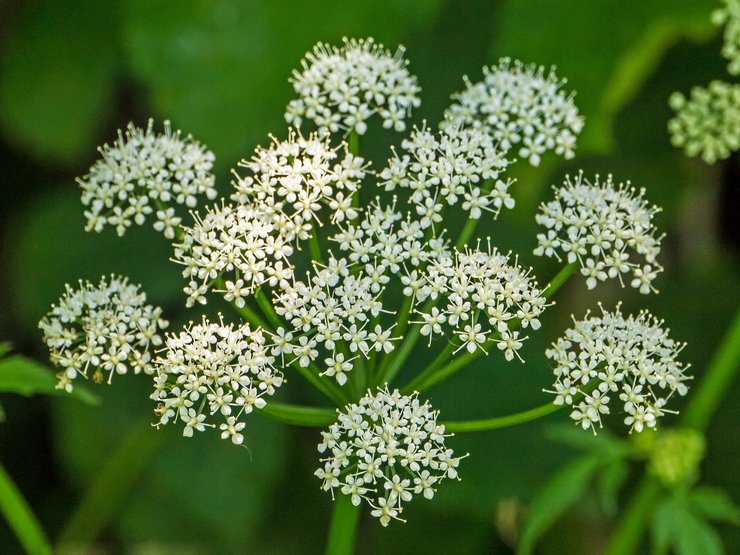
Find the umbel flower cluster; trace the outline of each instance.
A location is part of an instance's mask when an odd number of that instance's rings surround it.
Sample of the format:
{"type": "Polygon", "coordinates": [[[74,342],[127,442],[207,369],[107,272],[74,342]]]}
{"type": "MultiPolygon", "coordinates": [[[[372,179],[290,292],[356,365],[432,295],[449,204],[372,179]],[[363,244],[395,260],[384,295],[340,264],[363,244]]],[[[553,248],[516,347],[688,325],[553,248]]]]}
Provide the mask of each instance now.
{"type": "Polygon", "coordinates": [[[644,294],[654,291],[653,281],[662,268],[656,261],[661,248],[661,236],[657,236],[652,217],[660,210],[655,206],[650,206],[643,198],[644,190],[637,191],[628,183],[615,185],[611,174],[601,183],[598,174],[592,184],[579,173],[573,181],[568,175],[563,185],[555,189],[555,200],[542,204],[535,221],[546,228],[546,233],[537,235],[539,245],[533,252],[537,255],[566,259],[568,263],[578,262],[589,289],[595,288],[598,282],[611,278],[618,278],[623,286],[622,275],[632,273],[630,284],[644,294]],[[645,261],[636,261],[639,256],[645,261]]]}
{"type": "Polygon", "coordinates": [[[384,387],[373,393],[369,392],[355,404],[351,404],[338,414],[338,421],[322,433],[323,438],[318,451],[327,455],[315,474],[323,481],[322,489],[334,493],[335,488],[350,497],[353,504],[358,505],[365,501],[372,509],[371,514],[379,519],[383,526],[387,526],[392,519],[401,520],[404,504],[410,502],[416,494],[432,500],[439,482],[447,478],[457,478],[457,468],[461,458],[445,445],[445,439],[453,434],[445,434],[445,426],[437,423],[438,412],[433,410],[428,403],[421,403],[416,395],[403,395],[397,390],[391,391],[384,387]]]}
{"type": "Polygon", "coordinates": [[[142,225],[150,214],[154,213],[156,218],[153,228],[164,233],[166,238],[174,239],[175,230],[182,220],[176,214],[172,204],[178,204],[193,208],[197,205],[199,195],[211,199],[215,198],[214,177],[212,173],[214,154],[189,136],[182,138],[179,130],[173,133],[169,121],[164,121],[164,134],[154,134],[152,119],[145,130],[130,124],[124,135],[121,131],[113,146],[104,145],[100,150],[102,157],[90,169],[89,173],[78,181],[82,191],[82,204],[87,207],[85,214],[87,221],[86,230],[99,232],[107,225],[115,226],[118,235],[123,235],[132,224],[142,225]]]}
{"type": "Polygon", "coordinates": [[[111,275],[109,279],[102,277],[98,285],[81,281],[77,290],[67,285],[65,293],[38,325],[43,330],[43,338],[49,349],[51,361],[62,370],[58,373],[58,388],[71,392],[73,388],[73,381],[79,374],[86,378],[91,374],[96,383],[106,379],[110,384],[113,374],[125,374],[130,370],[137,374],[143,372],[151,374],[154,370],[151,360],[150,349],[163,343],[159,332],[169,324],[162,317],[162,309],[146,303],[146,295],[136,285],[130,284],[126,278],[111,275]]]}
{"type": "MultiPolygon", "coordinates": [[[[420,90],[400,49],[395,56],[371,40],[346,40],[340,48],[318,44],[290,79],[298,95],[287,107],[287,139],[274,138],[238,165],[228,198],[192,214],[192,223],[183,226],[170,203],[194,207],[200,194],[213,199],[212,153],[166,126],[164,136],[131,127],[81,182],[90,230],[112,225],[121,233],[157,208],[155,227],[174,240],[174,261],[182,266],[186,307],[208,303],[213,292],[232,305],[244,323],[203,319],[169,335],[153,362],[149,348],[161,344],[161,310],[145,304],[144,295],[122,277],[70,289],[41,323],[54,363],[62,368],[59,386],[71,391],[74,377],[143,371],[154,374],[157,426],[178,422],[188,438],[210,427],[235,444],[244,444],[249,413],[257,412],[293,423],[305,417],[324,427],[319,475],[324,490],[348,496],[355,507],[365,503],[384,526],[401,518],[407,504],[416,494],[431,499],[444,478],[456,478],[460,458],[445,444],[451,435],[419,393],[491,351],[505,361],[521,360],[520,350],[559,287],[578,264],[589,288],[609,278],[626,279],[644,294],[654,291],[661,237],[652,223],[657,207],[648,205],[643,191],[607,180],[568,177],[550,202],[543,204],[535,220],[545,227],[535,254],[556,258],[566,267],[542,288],[532,269],[521,266],[517,257],[474,235],[478,222],[514,207],[512,171],[521,157],[536,166],[547,151],[571,159],[584,121],[562,79],[543,68],[505,59],[484,71],[484,79],[455,95],[440,127],[415,126],[378,173],[359,154],[359,138],[376,112],[385,126],[403,132],[420,90]],[[286,406],[272,400],[289,366],[336,404],[337,416],[326,409],[286,406]],[[426,350],[440,350],[429,367],[417,368],[418,339],[426,350]],[[389,387],[402,368],[416,376],[400,391],[389,387]],[[299,128],[306,120],[319,131],[305,133],[299,128]],[[447,223],[456,219],[466,221],[451,233],[447,223]],[[361,187],[376,186],[361,203],[361,187]],[[337,134],[349,133],[349,145],[337,134]]],[[[654,427],[672,393],[686,394],[684,367],[676,358],[681,348],[647,312],[625,319],[618,311],[579,322],[546,353],[556,364],[555,403],[573,407],[572,417],[585,428],[600,426],[611,396],[618,395],[633,431],[654,427]]]]}
{"type": "Polygon", "coordinates": [[[165,354],[156,359],[155,389],[151,398],[157,402],[158,426],[179,420],[184,426],[183,435],[192,436],[194,431],[204,431],[206,427],[216,427],[208,418],[218,419],[222,438],[229,439],[236,445],[244,442],[243,430],[246,425],[241,418],[266,404],[264,397],[272,395],[283,382],[283,374],[274,368],[272,357],[268,354],[263,333],[259,330],[251,330],[248,324],[237,326],[221,322],[211,323],[204,317],[201,324],[191,324],[179,334],[167,335],[165,354]]]}
{"type": "MultiPolygon", "coordinates": [[[[693,157],[700,154],[706,163],[712,164],[719,160],[728,158],[732,153],[740,150],[740,84],[715,79],[707,86],[693,86],[689,97],[680,92],[673,93],[669,99],[669,104],[677,115],[668,122],[668,129],[673,146],[684,149],[686,155],[693,157]]],[[[730,75],[740,75],[740,0],[722,0],[724,5],[712,13],[712,20],[717,26],[725,25],[722,55],[731,61],[727,68],[730,75]]]]}
{"type": "Polygon", "coordinates": [[[682,396],[687,393],[688,388],[685,382],[691,378],[683,373],[688,368],[676,359],[684,345],[672,340],[661,322],[646,311],[624,318],[618,305],[614,313],[603,310],[600,317],[587,315],[584,320],[574,321],[574,325],[546,351],[546,356],[554,362],[556,382],[552,393],[556,395],[555,404],[572,406],[571,418],[585,429],[602,426],[601,416],[610,414],[610,402],[613,396],[617,397],[626,415],[624,422],[631,430],[640,432],[645,428],[655,428],[658,418],[669,412],[665,407],[669,398],[675,393],[682,396]]]}
{"type": "Polygon", "coordinates": [[[290,81],[299,97],[288,104],[285,116],[288,123],[300,126],[304,119],[312,121],[323,135],[340,131],[353,131],[360,135],[364,134],[367,128],[366,120],[376,113],[383,119],[383,127],[403,131],[406,127],[405,120],[413,108],[420,106],[419,89],[416,78],[407,69],[408,61],[403,58],[404,51],[400,47],[395,57],[371,38],[358,40],[345,38],[342,48],[318,43],[302,62],[303,71],[295,71],[290,81]]]}

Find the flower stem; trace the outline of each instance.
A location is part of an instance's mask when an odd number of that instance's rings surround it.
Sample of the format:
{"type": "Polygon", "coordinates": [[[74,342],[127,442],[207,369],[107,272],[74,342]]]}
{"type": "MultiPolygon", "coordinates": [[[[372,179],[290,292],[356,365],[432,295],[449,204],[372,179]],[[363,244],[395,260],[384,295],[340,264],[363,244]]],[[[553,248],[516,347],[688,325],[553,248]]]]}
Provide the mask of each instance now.
{"type": "Polygon", "coordinates": [[[282,322],[271,303],[260,287],[255,292],[255,300],[263,313],[271,324],[276,329],[282,325],[282,322]]]}
{"type": "Polygon", "coordinates": [[[45,555],[53,553],[43,530],[28,504],[15,484],[2,466],[0,464],[0,511],[4,516],[10,528],[14,531],[17,538],[25,551],[31,555],[45,555]]]}
{"type": "Polygon", "coordinates": [[[575,271],[578,266],[578,262],[573,262],[562,268],[558,274],[550,280],[550,282],[543,292],[543,297],[549,298],[555,294],[575,271]]]}
{"type": "Polygon", "coordinates": [[[353,553],[354,549],[354,544],[360,511],[360,506],[356,506],[351,503],[351,496],[341,494],[336,497],[333,503],[332,513],[325,554],[328,555],[345,555],[353,553]]]}
{"type": "Polygon", "coordinates": [[[336,421],[337,417],[337,409],[313,407],[309,407],[278,403],[270,401],[261,409],[258,412],[274,420],[292,425],[307,427],[324,427],[336,421]]]}
{"type": "Polygon", "coordinates": [[[405,390],[410,391],[415,391],[418,385],[423,383],[428,377],[436,372],[449,358],[453,354],[455,347],[452,343],[448,343],[446,346],[429,366],[428,366],[406,386],[405,390]]]}
{"type": "MultiPolygon", "coordinates": [[[[683,414],[682,424],[700,431],[705,430],[724,396],[730,390],[729,386],[740,368],[740,309],[738,309],[730,326],[717,350],[712,358],[700,383],[683,414]]],[[[635,552],[642,537],[653,507],[659,496],[661,490],[656,480],[650,476],[646,476],[629,503],[613,533],[605,551],[605,555],[625,555],[635,552]]]]}
{"type": "Polygon", "coordinates": [[[314,227],[308,241],[309,252],[312,260],[321,264],[323,264],[323,257],[321,253],[321,249],[317,233],[318,230],[314,227]]]}
{"type": "Polygon", "coordinates": [[[524,423],[538,419],[553,413],[563,408],[565,405],[559,405],[549,402],[549,403],[530,409],[520,412],[508,415],[477,420],[443,422],[447,431],[454,432],[473,432],[490,430],[508,427],[524,423]]]}
{"type": "Polygon", "coordinates": [[[479,219],[475,219],[469,218],[466,222],[459,236],[455,246],[459,250],[463,249],[463,248],[467,243],[472,236],[478,224],[479,219]]]}

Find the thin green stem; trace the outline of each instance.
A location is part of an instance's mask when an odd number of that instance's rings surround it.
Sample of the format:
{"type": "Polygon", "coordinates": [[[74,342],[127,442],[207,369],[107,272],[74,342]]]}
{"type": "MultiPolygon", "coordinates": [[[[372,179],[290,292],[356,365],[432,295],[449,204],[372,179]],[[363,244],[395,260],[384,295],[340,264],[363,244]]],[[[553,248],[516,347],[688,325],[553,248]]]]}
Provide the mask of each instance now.
{"type": "Polygon", "coordinates": [[[148,468],[155,453],[162,444],[165,437],[164,433],[154,430],[148,419],[139,424],[131,431],[117,450],[105,463],[95,477],[77,508],[67,523],[57,543],[60,551],[73,546],[80,552],[88,552],[91,545],[115,516],[116,511],[120,509],[122,502],[132,490],[144,471],[148,468]]]}
{"type": "Polygon", "coordinates": [[[309,252],[312,260],[321,264],[323,264],[323,258],[319,241],[317,233],[318,229],[314,227],[308,241],[309,252]]]}
{"type": "Polygon", "coordinates": [[[255,299],[259,307],[274,329],[279,328],[282,324],[282,322],[269,299],[268,299],[260,287],[255,292],[255,299]]]}
{"type": "Polygon", "coordinates": [[[543,296],[549,299],[551,297],[559,290],[574,272],[578,266],[577,262],[569,264],[560,270],[560,271],[550,282],[543,292],[543,296]]]}
{"type": "MultiPolygon", "coordinates": [[[[700,383],[690,401],[682,417],[682,424],[701,431],[705,430],[724,397],[729,390],[729,386],[740,368],[740,309],[738,309],[730,326],[725,334],[719,347],[712,358],[700,383]]],[[[636,551],[649,521],[649,516],[662,491],[654,477],[646,476],[619,520],[605,551],[605,555],[627,555],[636,551]]]]}
{"type": "Polygon", "coordinates": [[[396,332],[399,337],[403,337],[408,327],[409,321],[410,312],[413,304],[413,296],[406,296],[404,300],[400,310],[398,314],[396,332]]]}
{"type": "Polygon", "coordinates": [[[484,431],[508,427],[532,421],[556,412],[566,405],[556,405],[551,402],[540,406],[520,412],[508,415],[477,420],[443,422],[446,430],[452,432],[471,432],[484,431]]]}
{"type": "Polygon", "coordinates": [[[351,503],[351,497],[340,493],[333,502],[332,512],[330,525],[325,553],[327,555],[347,555],[353,553],[354,549],[354,545],[360,511],[360,506],[356,506],[351,503]]]}
{"type": "Polygon", "coordinates": [[[472,236],[479,222],[479,219],[475,219],[469,218],[466,222],[459,236],[455,246],[458,250],[462,250],[472,236]]]}
{"type": "Polygon", "coordinates": [[[42,528],[22,494],[17,487],[2,465],[0,465],[0,510],[26,552],[31,555],[46,555],[52,553],[50,544],[42,528]]]}
{"type": "Polygon", "coordinates": [[[357,132],[353,129],[350,133],[348,139],[348,149],[351,154],[355,156],[359,155],[359,136],[357,132]]]}
{"type": "Polygon", "coordinates": [[[346,406],[348,399],[344,392],[333,383],[320,377],[320,372],[317,367],[313,364],[306,368],[300,366],[297,359],[289,364],[320,391],[338,406],[346,406]]]}
{"type": "MultiPolygon", "coordinates": [[[[235,301],[231,301],[229,304],[242,318],[254,327],[270,330],[270,328],[264,320],[254,311],[247,305],[242,306],[238,306],[235,301]]],[[[214,280],[217,287],[222,290],[226,290],[225,282],[222,276],[214,280]]]]}
{"type": "Polygon", "coordinates": [[[337,409],[301,406],[279,403],[270,401],[261,409],[258,412],[274,420],[291,425],[307,427],[325,427],[336,421],[337,417],[337,409]]]}
{"type": "Polygon", "coordinates": [[[406,386],[405,390],[411,391],[415,391],[418,386],[426,380],[440,368],[444,365],[453,353],[456,347],[452,343],[448,343],[431,364],[429,365],[406,386]]]}

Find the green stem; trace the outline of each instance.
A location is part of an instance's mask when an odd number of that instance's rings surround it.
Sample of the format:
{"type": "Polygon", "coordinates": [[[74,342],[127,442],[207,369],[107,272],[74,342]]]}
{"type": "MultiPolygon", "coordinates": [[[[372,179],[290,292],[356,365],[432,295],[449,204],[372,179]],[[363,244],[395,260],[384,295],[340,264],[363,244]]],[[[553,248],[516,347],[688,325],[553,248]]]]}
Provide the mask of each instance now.
{"type": "Polygon", "coordinates": [[[339,406],[343,407],[347,404],[348,400],[345,394],[333,383],[323,379],[320,375],[318,368],[313,364],[306,368],[300,366],[297,360],[291,362],[291,366],[308,380],[315,387],[331,400],[339,406]]]}
{"type": "Polygon", "coordinates": [[[405,390],[412,391],[416,391],[416,388],[438,370],[449,358],[453,353],[456,347],[452,343],[448,343],[442,352],[436,357],[434,361],[419,374],[406,386],[405,390]]]}
{"type": "Polygon", "coordinates": [[[323,264],[323,258],[320,245],[317,234],[318,229],[314,227],[308,241],[309,252],[312,260],[321,264],[323,264]]]}
{"type": "Polygon", "coordinates": [[[398,349],[391,352],[388,356],[384,357],[380,367],[375,381],[377,386],[387,382],[391,382],[403,365],[406,360],[410,355],[420,335],[420,326],[417,325],[403,341],[398,349]]]}
{"type": "Polygon", "coordinates": [[[337,413],[336,409],[313,407],[308,407],[279,403],[270,401],[261,409],[257,412],[277,421],[292,425],[307,427],[322,427],[327,426],[336,421],[337,417],[337,413]]]}
{"type": "Polygon", "coordinates": [[[350,133],[348,139],[348,149],[351,154],[355,156],[359,155],[359,136],[357,132],[353,129],[350,133]]]}
{"type": "Polygon", "coordinates": [[[108,459],[95,477],[80,503],[65,527],[57,543],[58,551],[73,547],[80,552],[89,552],[89,547],[115,516],[116,512],[122,506],[122,502],[133,489],[143,472],[148,468],[157,449],[162,445],[165,434],[153,429],[148,419],[130,432],[114,454],[108,459]]]}
{"type": "Polygon", "coordinates": [[[360,506],[356,506],[351,503],[351,497],[340,493],[333,502],[332,514],[325,553],[327,555],[345,555],[353,553],[354,549],[354,545],[360,511],[360,506]]]}
{"type": "Polygon", "coordinates": [[[31,555],[46,555],[52,553],[51,547],[43,530],[25,499],[2,465],[0,465],[0,510],[26,552],[31,555]]]}
{"type": "Polygon", "coordinates": [[[550,282],[543,292],[543,297],[549,298],[555,294],[575,271],[579,263],[575,262],[569,264],[560,270],[560,271],[550,282]]]}
{"type": "Polygon", "coordinates": [[[269,299],[268,299],[260,287],[255,292],[255,299],[261,310],[273,327],[276,329],[282,326],[282,322],[269,299]]]}
{"type": "Polygon", "coordinates": [[[472,236],[479,222],[479,219],[475,219],[469,218],[461,231],[460,235],[455,245],[458,250],[462,250],[472,236]]]}
{"type": "Polygon", "coordinates": [[[556,405],[551,402],[540,406],[514,414],[477,420],[443,422],[447,431],[454,432],[473,432],[490,430],[508,427],[524,423],[538,419],[553,413],[563,408],[565,405],[556,405]]]}
{"type": "MultiPolygon", "coordinates": [[[[240,307],[232,300],[229,304],[243,319],[256,328],[262,328],[270,331],[270,329],[266,322],[255,312],[247,305],[240,307]]],[[[215,281],[216,286],[220,289],[225,290],[226,286],[223,277],[218,277],[215,281]]]]}
{"type": "MultiPolygon", "coordinates": [[[[701,431],[705,430],[724,396],[730,390],[729,386],[740,368],[740,309],[738,309],[730,326],[717,350],[712,358],[704,375],[696,391],[690,401],[682,417],[682,424],[701,431]]],[[[658,482],[650,476],[646,476],[624,512],[613,533],[605,551],[605,555],[626,555],[635,552],[641,539],[653,508],[661,492],[658,482]]]]}

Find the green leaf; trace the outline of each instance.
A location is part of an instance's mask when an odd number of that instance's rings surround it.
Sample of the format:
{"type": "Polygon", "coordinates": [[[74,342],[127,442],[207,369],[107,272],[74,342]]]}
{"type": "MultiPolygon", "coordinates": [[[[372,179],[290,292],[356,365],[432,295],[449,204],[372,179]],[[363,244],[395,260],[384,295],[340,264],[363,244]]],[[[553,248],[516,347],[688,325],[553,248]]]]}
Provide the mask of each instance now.
{"type": "Polygon", "coordinates": [[[19,30],[0,61],[0,126],[11,141],[23,147],[40,160],[70,162],[87,153],[92,155],[96,136],[106,120],[106,114],[114,104],[114,81],[120,62],[117,39],[118,16],[115,3],[81,0],[71,2],[45,1],[35,2],[26,11],[19,30]]]}
{"type": "Polygon", "coordinates": [[[532,553],[537,540],[558,518],[584,494],[601,463],[599,458],[592,456],[588,456],[575,460],[555,474],[535,498],[529,508],[529,512],[523,526],[517,549],[517,555],[526,555],[532,553]]]}
{"type": "Polygon", "coordinates": [[[70,396],[90,405],[99,404],[99,398],[83,386],[76,385],[71,395],[56,388],[57,380],[53,372],[32,360],[19,355],[13,355],[0,361],[0,392],[24,395],[42,394],[70,396]]]}
{"type": "Polygon", "coordinates": [[[44,555],[52,553],[50,545],[43,530],[28,504],[4,468],[0,464],[0,510],[27,553],[31,555],[44,555]]]}
{"type": "Polygon", "coordinates": [[[665,552],[671,547],[675,549],[677,555],[722,555],[724,551],[719,536],[709,523],[691,512],[688,499],[682,495],[674,495],[663,503],[656,512],[653,521],[653,531],[654,550],[659,553],[665,552]]]}
{"type": "Polygon", "coordinates": [[[616,459],[604,468],[597,478],[597,490],[602,507],[605,513],[610,516],[614,516],[617,511],[618,494],[625,482],[629,474],[629,464],[624,460],[620,459],[616,459]]]}
{"type": "Polygon", "coordinates": [[[740,508],[733,501],[726,492],[720,489],[706,486],[700,486],[693,489],[689,494],[689,501],[695,512],[710,520],[727,522],[736,525],[740,525],[740,508]]]}
{"type": "Polygon", "coordinates": [[[495,55],[519,58],[526,63],[532,62],[548,66],[557,64],[559,76],[569,79],[566,88],[577,91],[576,103],[586,118],[586,126],[579,142],[579,151],[603,152],[612,146],[612,121],[619,109],[631,100],[654,69],[667,49],[684,37],[706,39],[717,31],[708,17],[715,4],[714,0],[665,0],[661,2],[645,2],[641,0],[616,0],[570,3],[565,10],[561,0],[520,0],[506,3],[501,15],[497,20],[498,32],[494,50],[495,55]],[[604,33],[604,17],[609,19],[610,32],[604,33]],[[538,29],[538,33],[525,33],[521,29],[538,29]]]}

